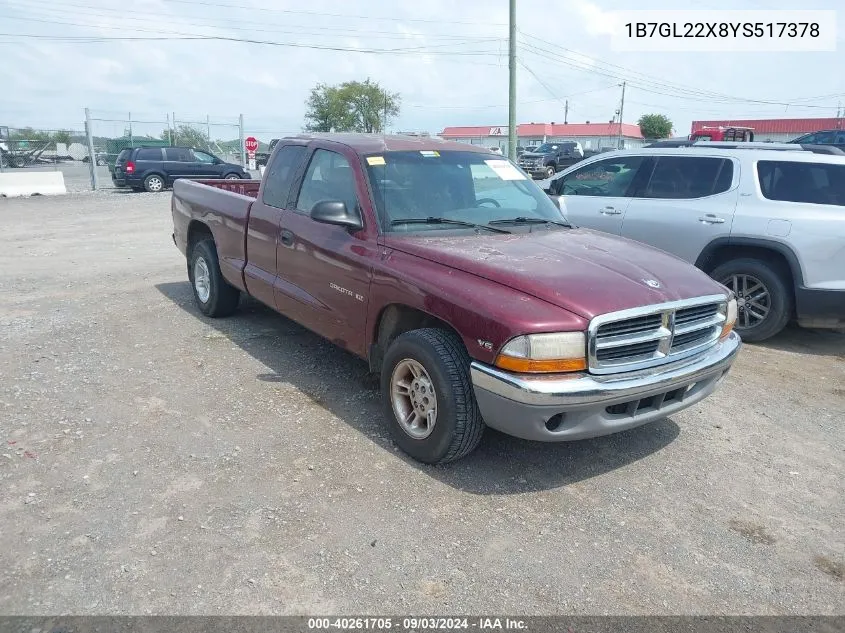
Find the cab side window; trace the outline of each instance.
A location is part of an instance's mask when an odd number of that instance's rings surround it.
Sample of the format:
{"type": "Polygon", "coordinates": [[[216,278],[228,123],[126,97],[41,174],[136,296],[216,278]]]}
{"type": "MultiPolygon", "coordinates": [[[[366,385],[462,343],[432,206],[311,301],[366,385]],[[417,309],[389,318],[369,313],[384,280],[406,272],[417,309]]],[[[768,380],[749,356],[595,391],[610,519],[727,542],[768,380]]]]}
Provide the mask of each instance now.
{"type": "Polygon", "coordinates": [[[343,201],[351,213],[357,208],[357,196],[355,192],[355,181],[352,169],[345,157],[333,151],[317,149],[314,153],[304,177],[297,201],[296,208],[300,212],[309,213],[316,203],[323,201],[343,201]]]}

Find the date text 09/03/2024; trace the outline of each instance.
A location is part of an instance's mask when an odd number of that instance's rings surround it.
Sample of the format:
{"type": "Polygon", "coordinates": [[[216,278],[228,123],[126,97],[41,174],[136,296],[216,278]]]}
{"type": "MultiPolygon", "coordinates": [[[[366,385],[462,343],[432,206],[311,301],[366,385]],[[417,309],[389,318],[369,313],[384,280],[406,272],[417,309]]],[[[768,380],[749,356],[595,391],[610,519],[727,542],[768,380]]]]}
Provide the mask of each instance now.
{"type": "Polygon", "coordinates": [[[520,619],[493,617],[479,617],[475,618],[459,617],[450,618],[444,617],[406,617],[399,619],[386,617],[358,618],[309,618],[307,627],[311,630],[390,630],[394,629],[411,631],[434,630],[462,630],[466,629],[489,630],[528,630],[525,621],[520,619]]]}

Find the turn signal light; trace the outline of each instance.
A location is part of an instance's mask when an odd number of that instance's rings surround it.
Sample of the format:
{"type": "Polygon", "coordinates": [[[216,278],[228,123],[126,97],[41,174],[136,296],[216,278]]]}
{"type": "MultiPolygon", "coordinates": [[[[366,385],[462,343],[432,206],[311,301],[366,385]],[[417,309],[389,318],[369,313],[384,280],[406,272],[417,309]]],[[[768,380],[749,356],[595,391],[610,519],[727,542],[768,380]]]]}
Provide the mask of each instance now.
{"type": "Polygon", "coordinates": [[[504,345],[496,359],[495,364],[498,368],[520,373],[555,373],[581,371],[586,369],[586,340],[583,332],[561,332],[526,335],[513,338],[504,345]]]}
{"type": "Polygon", "coordinates": [[[727,303],[723,305],[721,309],[726,319],[723,325],[722,332],[720,336],[722,339],[728,336],[733,329],[737,319],[737,303],[736,298],[731,298],[727,303]]]}
{"type": "Polygon", "coordinates": [[[586,369],[586,359],[580,359],[532,360],[499,355],[495,362],[496,366],[503,369],[520,373],[555,373],[581,371],[586,369]]]}

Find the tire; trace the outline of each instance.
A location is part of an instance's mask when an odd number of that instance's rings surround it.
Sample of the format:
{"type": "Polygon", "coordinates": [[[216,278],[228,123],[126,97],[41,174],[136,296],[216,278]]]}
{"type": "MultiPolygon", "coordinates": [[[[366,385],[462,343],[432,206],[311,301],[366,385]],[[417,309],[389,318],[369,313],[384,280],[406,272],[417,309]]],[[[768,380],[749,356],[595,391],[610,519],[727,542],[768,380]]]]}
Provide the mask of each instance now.
{"type": "Polygon", "coordinates": [[[554,165],[549,165],[551,166],[546,167],[545,172],[546,178],[550,178],[554,176],[556,174],[556,170],[554,165]]]}
{"type": "Polygon", "coordinates": [[[230,285],[223,277],[219,267],[219,262],[214,241],[210,239],[205,239],[194,244],[190,251],[188,262],[188,274],[198,308],[204,315],[215,318],[228,316],[234,313],[238,305],[240,294],[239,290],[230,285]],[[204,275],[198,276],[204,268],[204,275]]]}
{"type": "Polygon", "coordinates": [[[738,316],[735,329],[744,342],[759,342],[775,336],[785,327],[792,315],[793,305],[792,291],[784,270],[772,263],[751,258],[740,258],[725,263],[715,268],[709,275],[735,292],[738,304],[738,316]],[[747,304],[746,289],[751,291],[748,295],[757,298],[754,305],[747,304]],[[757,319],[756,315],[763,314],[763,308],[768,308],[763,319],[757,319]],[[755,284],[761,284],[762,290],[755,290],[755,284]]]}
{"type": "Polygon", "coordinates": [[[241,179],[239,175],[235,173],[230,173],[224,176],[225,181],[226,180],[236,180],[241,179]]]}
{"type": "Polygon", "coordinates": [[[148,192],[156,193],[164,190],[165,186],[165,181],[164,177],[158,174],[149,174],[144,181],[144,189],[148,192]]]}
{"type": "Polygon", "coordinates": [[[99,166],[106,166],[107,164],[106,160],[101,158],[99,160],[98,158],[96,164],[99,166]]]}
{"type": "Polygon", "coordinates": [[[22,168],[26,166],[27,160],[25,157],[17,156],[12,156],[8,161],[9,166],[13,168],[22,168]]]}
{"type": "Polygon", "coordinates": [[[455,334],[441,329],[425,328],[410,331],[402,334],[394,340],[388,349],[382,365],[381,386],[384,409],[388,419],[392,420],[391,428],[394,439],[401,449],[418,461],[430,464],[446,463],[466,456],[478,446],[484,430],[484,424],[475,399],[469,373],[470,359],[461,341],[455,334]],[[425,395],[431,393],[432,388],[434,393],[434,422],[429,425],[426,417],[420,416],[415,438],[400,421],[400,411],[414,411],[414,399],[422,407],[430,405],[425,395]],[[393,392],[395,382],[403,382],[409,387],[406,395],[393,392]],[[423,373],[417,376],[410,370],[414,363],[423,373]]]}

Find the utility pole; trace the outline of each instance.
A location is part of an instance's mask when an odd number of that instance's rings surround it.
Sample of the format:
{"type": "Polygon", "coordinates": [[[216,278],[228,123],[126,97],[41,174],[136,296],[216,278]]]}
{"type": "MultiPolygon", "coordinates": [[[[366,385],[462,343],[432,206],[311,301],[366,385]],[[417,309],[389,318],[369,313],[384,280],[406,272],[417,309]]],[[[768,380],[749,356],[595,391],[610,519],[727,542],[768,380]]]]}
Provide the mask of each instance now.
{"type": "Polygon", "coordinates": [[[516,129],[516,14],[516,0],[509,0],[509,113],[508,136],[508,158],[512,161],[516,161],[517,130],[516,129]]]}
{"type": "Polygon", "coordinates": [[[568,122],[568,98],[565,102],[565,110],[564,123],[567,124],[568,122]]]}
{"type": "Polygon", "coordinates": [[[622,139],[623,127],[622,129],[623,121],[624,106],[625,92],[626,83],[624,80],[621,85],[622,89],[621,101],[619,111],[619,131],[617,143],[617,149],[622,149],[622,139]]]}

